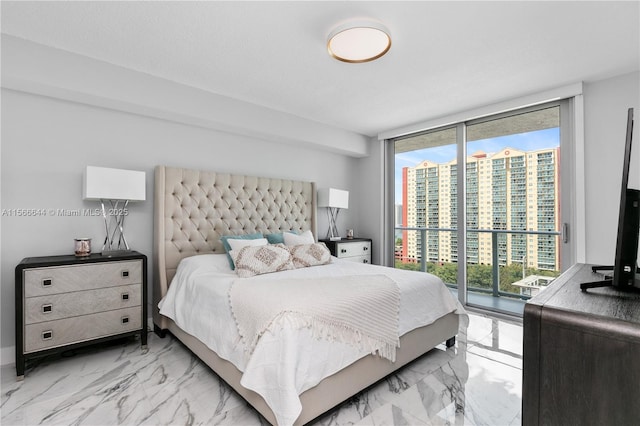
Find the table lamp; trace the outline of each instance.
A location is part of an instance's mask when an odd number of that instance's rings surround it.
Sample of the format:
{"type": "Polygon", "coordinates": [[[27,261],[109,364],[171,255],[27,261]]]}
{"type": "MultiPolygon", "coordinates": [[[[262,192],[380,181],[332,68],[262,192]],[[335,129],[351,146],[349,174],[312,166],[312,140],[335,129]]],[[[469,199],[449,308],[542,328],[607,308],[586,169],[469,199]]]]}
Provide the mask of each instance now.
{"type": "Polygon", "coordinates": [[[124,220],[128,213],[127,206],[130,201],[145,201],[145,172],[92,166],[87,166],[84,171],[83,178],[83,200],[99,200],[101,204],[102,215],[104,220],[106,234],[102,250],[102,255],[111,255],[130,250],[124,234],[124,220]]]}
{"type": "Polygon", "coordinates": [[[348,191],[331,188],[321,189],[318,192],[318,207],[327,207],[327,212],[329,223],[329,229],[326,236],[331,240],[341,240],[337,228],[337,219],[340,209],[347,209],[348,207],[349,192],[348,191]]]}

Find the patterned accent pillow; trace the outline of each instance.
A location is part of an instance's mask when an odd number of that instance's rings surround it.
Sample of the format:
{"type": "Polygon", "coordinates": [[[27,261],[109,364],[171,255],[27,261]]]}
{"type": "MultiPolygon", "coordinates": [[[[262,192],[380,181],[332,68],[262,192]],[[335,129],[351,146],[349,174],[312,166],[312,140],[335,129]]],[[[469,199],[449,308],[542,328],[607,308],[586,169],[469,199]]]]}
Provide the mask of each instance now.
{"type": "Polygon", "coordinates": [[[234,250],[230,252],[234,261],[236,273],[240,278],[247,278],[257,275],[287,270],[294,269],[290,252],[283,244],[277,244],[273,245],[253,246],[247,246],[242,248],[238,251],[234,250]]]}
{"type": "Polygon", "coordinates": [[[292,256],[292,261],[295,268],[299,268],[322,265],[327,264],[331,262],[331,255],[329,250],[325,244],[321,242],[318,243],[297,245],[288,247],[289,250],[292,256]]]}

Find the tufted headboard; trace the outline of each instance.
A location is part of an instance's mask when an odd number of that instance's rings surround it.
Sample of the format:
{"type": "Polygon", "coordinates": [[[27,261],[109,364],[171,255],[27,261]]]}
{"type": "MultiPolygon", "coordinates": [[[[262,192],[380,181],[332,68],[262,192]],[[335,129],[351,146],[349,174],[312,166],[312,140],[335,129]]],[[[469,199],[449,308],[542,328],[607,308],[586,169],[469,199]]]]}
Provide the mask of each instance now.
{"type": "Polygon", "coordinates": [[[310,230],[316,235],[316,191],[314,183],[290,180],[258,177],[158,166],[155,170],[154,214],[154,322],[160,326],[163,321],[157,311],[157,304],[166,292],[181,259],[193,255],[211,253],[225,253],[220,240],[221,236],[261,232],[265,234],[292,230],[300,232],[310,230]]]}

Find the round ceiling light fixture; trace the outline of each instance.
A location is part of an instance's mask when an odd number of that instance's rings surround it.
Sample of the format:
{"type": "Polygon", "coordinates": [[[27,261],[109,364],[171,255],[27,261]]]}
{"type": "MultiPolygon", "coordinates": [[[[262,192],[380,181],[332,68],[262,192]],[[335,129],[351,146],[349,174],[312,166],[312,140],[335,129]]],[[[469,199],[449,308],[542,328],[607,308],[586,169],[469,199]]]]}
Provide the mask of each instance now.
{"type": "Polygon", "coordinates": [[[344,62],[353,63],[360,63],[372,61],[381,57],[388,52],[391,46],[391,38],[389,30],[380,23],[369,21],[359,21],[357,22],[350,22],[339,26],[330,33],[328,38],[327,47],[329,54],[336,59],[344,62]]]}

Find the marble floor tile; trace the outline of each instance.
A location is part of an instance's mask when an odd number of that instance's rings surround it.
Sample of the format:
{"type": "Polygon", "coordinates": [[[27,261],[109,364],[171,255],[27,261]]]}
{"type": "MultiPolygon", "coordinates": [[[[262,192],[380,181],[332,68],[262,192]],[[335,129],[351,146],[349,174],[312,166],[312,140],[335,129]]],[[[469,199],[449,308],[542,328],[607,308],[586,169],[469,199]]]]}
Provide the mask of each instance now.
{"type": "Polygon", "coordinates": [[[488,356],[492,359],[499,361],[511,366],[522,369],[522,350],[523,346],[522,333],[522,324],[494,318],[481,316],[476,316],[466,332],[470,334],[467,338],[467,351],[482,356],[488,356]]]}
{"type": "MultiPolygon", "coordinates": [[[[14,366],[3,366],[1,372],[0,425],[176,425],[267,425],[266,421],[227,385],[180,343],[171,337],[161,339],[150,332],[148,349],[142,350],[138,341],[130,339],[78,350],[63,357],[52,357],[39,360],[29,367],[24,381],[16,382],[14,366]]],[[[312,422],[313,426],[369,425],[519,425],[521,420],[522,352],[522,325],[516,322],[470,312],[468,323],[462,324],[455,348],[448,349],[441,345],[312,422]]]]}
{"type": "Polygon", "coordinates": [[[355,425],[360,426],[423,426],[430,425],[415,417],[409,413],[392,404],[386,404],[373,412],[373,413],[366,417],[355,425]]]}

